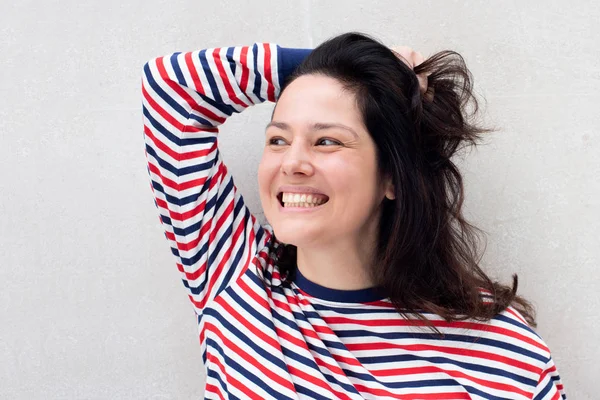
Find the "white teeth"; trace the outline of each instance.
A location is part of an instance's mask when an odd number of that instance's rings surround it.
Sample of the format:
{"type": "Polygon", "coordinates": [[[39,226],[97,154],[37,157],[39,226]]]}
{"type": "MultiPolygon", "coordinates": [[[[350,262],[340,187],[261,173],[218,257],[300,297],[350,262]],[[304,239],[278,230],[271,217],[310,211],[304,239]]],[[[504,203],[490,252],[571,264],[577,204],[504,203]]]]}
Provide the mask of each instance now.
{"type": "Polygon", "coordinates": [[[326,202],[326,200],[316,195],[310,194],[288,193],[282,193],[282,202],[284,203],[284,207],[315,207],[326,202]]]}
{"type": "Polygon", "coordinates": [[[299,202],[301,203],[284,203],[284,207],[288,208],[289,207],[297,207],[312,208],[317,206],[318,205],[313,203],[309,203],[303,202],[305,203],[299,202]]]}

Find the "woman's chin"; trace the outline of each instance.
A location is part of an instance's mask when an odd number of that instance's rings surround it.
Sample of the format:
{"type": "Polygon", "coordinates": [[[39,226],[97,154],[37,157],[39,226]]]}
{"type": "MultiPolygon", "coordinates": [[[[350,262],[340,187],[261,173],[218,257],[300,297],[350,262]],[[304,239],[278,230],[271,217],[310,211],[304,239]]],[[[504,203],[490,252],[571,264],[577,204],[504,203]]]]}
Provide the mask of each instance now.
{"type": "MultiPolygon", "coordinates": [[[[299,247],[306,247],[313,246],[319,242],[322,237],[316,230],[310,229],[307,227],[295,226],[297,227],[285,226],[273,226],[275,236],[279,242],[292,245],[299,247]]],[[[288,225],[287,223],[282,225],[288,225]]]]}

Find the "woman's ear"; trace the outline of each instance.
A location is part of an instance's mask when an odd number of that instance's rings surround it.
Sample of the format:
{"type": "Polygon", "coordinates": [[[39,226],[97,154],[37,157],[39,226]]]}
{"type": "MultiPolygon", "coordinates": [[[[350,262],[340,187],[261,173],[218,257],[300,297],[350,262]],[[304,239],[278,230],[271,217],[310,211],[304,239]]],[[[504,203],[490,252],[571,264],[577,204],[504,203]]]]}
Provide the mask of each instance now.
{"type": "Polygon", "coordinates": [[[385,181],[385,197],[390,200],[394,200],[395,198],[395,190],[394,186],[390,177],[387,177],[385,181]]]}

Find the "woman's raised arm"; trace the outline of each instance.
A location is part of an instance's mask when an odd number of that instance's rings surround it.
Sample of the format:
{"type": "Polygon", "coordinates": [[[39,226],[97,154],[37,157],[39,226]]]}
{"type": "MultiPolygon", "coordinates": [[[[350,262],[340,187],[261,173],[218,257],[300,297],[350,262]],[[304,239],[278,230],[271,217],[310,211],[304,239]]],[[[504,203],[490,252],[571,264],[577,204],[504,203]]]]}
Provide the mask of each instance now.
{"type": "Polygon", "coordinates": [[[249,106],[266,101],[276,101],[280,91],[280,85],[310,51],[309,49],[285,49],[274,44],[258,43],[248,46],[208,49],[183,53],[178,52],[151,60],[144,65],[142,83],[145,150],[152,190],[163,227],[194,308],[199,315],[208,302],[244,272],[256,254],[268,240],[269,233],[263,229],[245,205],[242,197],[238,192],[218,150],[217,129],[233,113],[242,111],[249,106]]]}

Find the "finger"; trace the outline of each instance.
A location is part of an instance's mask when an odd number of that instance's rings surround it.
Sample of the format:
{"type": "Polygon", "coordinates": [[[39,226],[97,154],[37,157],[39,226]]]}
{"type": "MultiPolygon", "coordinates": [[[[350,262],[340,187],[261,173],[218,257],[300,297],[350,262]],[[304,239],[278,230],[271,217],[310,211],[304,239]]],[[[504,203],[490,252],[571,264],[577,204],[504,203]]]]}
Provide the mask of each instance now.
{"type": "Polygon", "coordinates": [[[413,51],[412,56],[412,63],[414,67],[415,67],[423,63],[424,59],[423,55],[419,52],[413,51]]]}
{"type": "Polygon", "coordinates": [[[421,95],[424,95],[427,90],[428,84],[428,77],[422,74],[418,74],[417,77],[419,83],[419,87],[421,95]]]}
{"type": "Polygon", "coordinates": [[[414,51],[413,49],[407,46],[396,46],[392,48],[392,49],[407,66],[412,69],[414,68],[414,64],[412,54],[414,51]]]}

